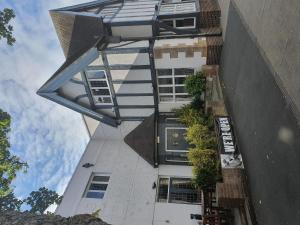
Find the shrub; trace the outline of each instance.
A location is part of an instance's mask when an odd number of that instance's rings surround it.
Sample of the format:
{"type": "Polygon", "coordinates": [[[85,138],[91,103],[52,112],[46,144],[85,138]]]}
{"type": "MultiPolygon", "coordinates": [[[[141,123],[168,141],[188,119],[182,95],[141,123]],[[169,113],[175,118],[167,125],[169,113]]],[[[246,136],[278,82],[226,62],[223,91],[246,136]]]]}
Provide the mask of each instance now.
{"type": "Polygon", "coordinates": [[[197,97],[199,98],[204,91],[205,89],[205,77],[203,72],[201,71],[197,71],[196,74],[188,76],[185,80],[185,88],[187,92],[191,95],[196,98],[197,97]]]}
{"type": "Polygon", "coordinates": [[[188,154],[188,158],[192,165],[193,165],[193,169],[194,181],[197,186],[203,189],[207,188],[215,184],[218,179],[218,164],[216,159],[217,155],[215,150],[208,149],[204,150],[199,148],[194,148],[190,150],[188,154]]]}
{"type": "Polygon", "coordinates": [[[197,148],[202,149],[216,149],[217,145],[216,142],[216,138],[212,131],[210,131],[208,127],[204,124],[197,123],[187,128],[186,140],[191,144],[196,146],[197,148]]]}
{"type": "Polygon", "coordinates": [[[199,110],[192,108],[193,107],[189,104],[190,105],[185,105],[179,109],[175,109],[174,111],[176,116],[178,117],[180,121],[188,127],[198,123],[203,124],[205,123],[203,115],[199,110]]]}

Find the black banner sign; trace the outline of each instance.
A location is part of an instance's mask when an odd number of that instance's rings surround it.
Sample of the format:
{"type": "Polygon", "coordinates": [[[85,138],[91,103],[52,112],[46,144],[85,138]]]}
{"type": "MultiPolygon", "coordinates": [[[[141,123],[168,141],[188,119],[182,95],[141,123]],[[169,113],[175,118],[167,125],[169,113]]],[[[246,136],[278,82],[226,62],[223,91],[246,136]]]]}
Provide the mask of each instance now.
{"type": "Polygon", "coordinates": [[[216,119],[216,123],[219,141],[220,153],[223,154],[232,154],[237,153],[237,149],[234,138],[232,126],[230,122],[230,118],[228,117],[217,117],[216,119]]]}

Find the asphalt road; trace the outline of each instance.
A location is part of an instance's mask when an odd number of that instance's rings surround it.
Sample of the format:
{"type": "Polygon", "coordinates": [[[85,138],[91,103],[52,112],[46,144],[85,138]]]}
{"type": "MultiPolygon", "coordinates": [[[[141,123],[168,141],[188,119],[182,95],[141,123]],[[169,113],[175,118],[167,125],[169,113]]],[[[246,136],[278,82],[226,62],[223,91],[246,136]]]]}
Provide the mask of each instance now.
{"type": "Polygon", "coordinates": [[[269,65],[263,58],[259,49],[251,38],[246,28],[244,27],[238,14],[231,4],[229,11],[226,38],[223,48],[220,70],[220,74],[227,107],[233,120],[235,132],[237,135],[239,148],[243,156],[251,194],[258,224],[263,225],[300,225],[300,126],[292,112],[291,107],[286,101],[286,97],[280,89],[275,81],[269,65]]]}

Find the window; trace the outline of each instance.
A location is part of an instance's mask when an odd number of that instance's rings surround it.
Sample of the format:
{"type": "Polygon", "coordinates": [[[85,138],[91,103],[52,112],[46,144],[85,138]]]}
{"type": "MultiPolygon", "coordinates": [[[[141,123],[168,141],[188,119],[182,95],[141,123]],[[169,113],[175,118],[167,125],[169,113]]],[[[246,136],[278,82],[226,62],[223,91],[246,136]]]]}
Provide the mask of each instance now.
{"type": "Polygon", "coordinates": [[[200,204],[201,202],[201,195],[193,184],[190,178],[167,177],[159,177],[159,180],[157,199],[158,202],[172,203],[191,204],[200,204]]]}
{"type": "Polygon", "coordinates": [[[102,199],[104,196],[105,192],[107,188],[110,177],[108,175],[100,174],[92,174],[92,175],[86,189],[85,195],[83,195],[87,198],[95,198],[102,199]]]}
{"type": "Polygon", "coordinates": [[[183,29],[192,29],[196,27],[195,20],[195,18],[177,18],[179,19],[174,19],[164,20],[163,22],[167,25],[174,28],[183,29]]]}
{"type": "Polygon", "coordinates": [[[187,102],[191,100],[191,98],[186,91],[184,87],[184,83],[185,79],[188,75],[194,74],[194,69],[192,68],[176,68],[174,69],[157,69],[157,76],[158,84],[159,98],[160,102],[187,102]]]}
{"type": "Polygon", "coordinates": [[[86,71],[86,76],[88,83],[95,105],[112,105],[112,100],[107,78],[105,71],[101,70],[88,70],[90,71],[86,71]]]}

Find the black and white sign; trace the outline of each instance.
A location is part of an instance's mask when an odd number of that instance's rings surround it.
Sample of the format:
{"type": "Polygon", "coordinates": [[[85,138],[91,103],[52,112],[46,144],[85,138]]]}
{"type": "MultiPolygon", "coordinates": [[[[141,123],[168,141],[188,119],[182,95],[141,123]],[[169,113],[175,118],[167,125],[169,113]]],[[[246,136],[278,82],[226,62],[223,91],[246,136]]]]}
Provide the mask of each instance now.
{"type": "Polygon", "coordinates": [[[217,127],[219,138],[219,144],[221,148],[221,154],[231,154],[236,152],[236,147],[233,134],[232,128],[229,117],[217,117],[216,119],[217,127]]]}
{"type": "Polygon", "coordinates": [[[222,168],[243,168],[243,162],[242,157],[238,150],[237,149],[233,132],[232,125],[231,125],[229,117],[217,117],[216,119],[216,123],[219,142],[219,148],[221,163],[222,168]]]}

